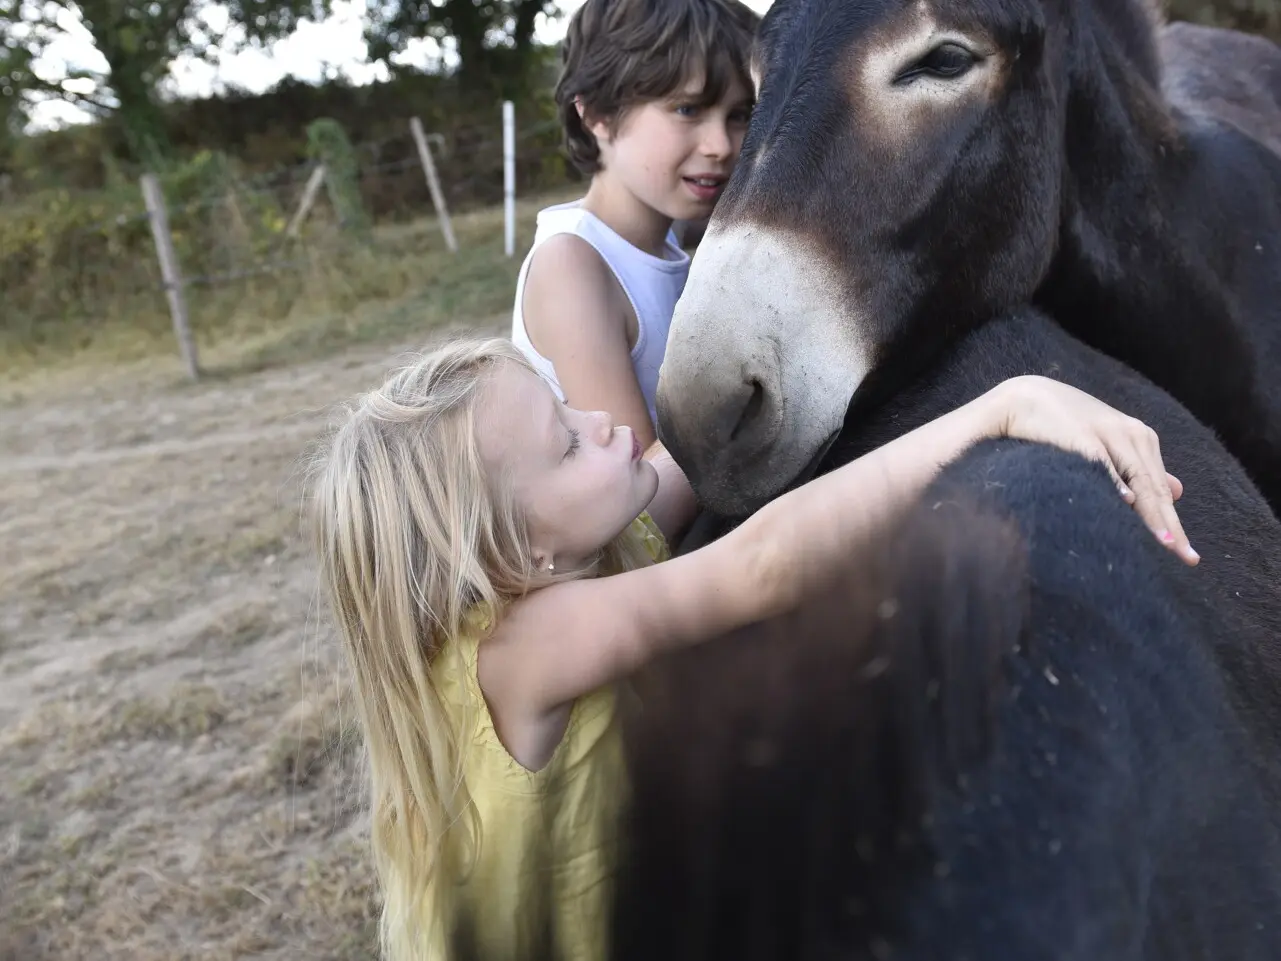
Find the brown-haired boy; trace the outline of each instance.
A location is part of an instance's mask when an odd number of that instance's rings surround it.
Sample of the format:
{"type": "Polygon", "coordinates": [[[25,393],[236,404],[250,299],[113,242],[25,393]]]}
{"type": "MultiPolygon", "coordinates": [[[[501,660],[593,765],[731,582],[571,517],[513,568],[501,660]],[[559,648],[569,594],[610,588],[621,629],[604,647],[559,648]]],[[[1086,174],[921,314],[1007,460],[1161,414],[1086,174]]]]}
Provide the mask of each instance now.
{"type": "Polygon", "coordinates": [[[569,407],[607,412],[615,423],[631,426],[646,448],[656,440],[654,396],[672,314],[685,282],[690,261],[671,231],[675,220],[699,221],[708,217],[738,158],[753,102],[747,62],[759,17],[738,0],[588,0],[572,17],[563,48],[563,70],[555,93],[570,157],[592,179],[583,199],[547,208],[539,214],[536,236],[518,277],[511,336],[569,407]]]}

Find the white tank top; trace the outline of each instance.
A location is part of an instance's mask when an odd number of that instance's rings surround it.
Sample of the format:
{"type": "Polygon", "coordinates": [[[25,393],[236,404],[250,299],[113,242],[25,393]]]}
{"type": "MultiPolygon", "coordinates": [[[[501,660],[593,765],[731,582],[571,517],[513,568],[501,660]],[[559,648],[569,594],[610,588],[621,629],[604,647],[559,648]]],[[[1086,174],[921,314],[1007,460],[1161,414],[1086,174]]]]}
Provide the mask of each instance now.
{"type": "Polygon", "coordinates": [[[680,247],[673,232],[669,232],[664,249],[665,257],[657,257],[634,246],[575,201],[545,208],[538,214],[535,238],[519,272],[516,289],[511,338],[563,401],[564,397],[552,362],[537,352],[529,337],[524,324],[522,308],[525,281],[534,252],[550,237],[564,233],[571,233],[590,243],[608,265],[624,291],[636,316],[638,330],[635,344],[630,353],[632,364],[652,421],[656,422],[655,396],[660,368],[665,352],[671,320],[688,275],[690,258],[680,247]]]}

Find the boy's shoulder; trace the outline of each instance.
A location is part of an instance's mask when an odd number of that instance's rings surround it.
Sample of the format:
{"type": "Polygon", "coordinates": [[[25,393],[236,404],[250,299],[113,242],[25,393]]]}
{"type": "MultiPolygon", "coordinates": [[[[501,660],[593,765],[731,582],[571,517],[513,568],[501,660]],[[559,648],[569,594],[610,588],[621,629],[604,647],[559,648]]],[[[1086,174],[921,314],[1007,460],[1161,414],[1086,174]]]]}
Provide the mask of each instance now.
{"type": "Polygon", "coordinates": [[[615,303],[617,282],[611,269],[597,244],[588,239],[593,227],[592,216],[582,205],[582,200],[573,200],[539,209],[533,245],[529,252],[525,272],[526,297],[547,302],[563,302],[566,295],[597,305],[615,303]]]}
{"type": "Polygon", "coordinates": [[[592,215],[581,206],[581,199],[544,207],[537,215],[535,237],[529,253],[530,271],[568,270],[575,274],[609,272],[604,256],[591,236],[594,227],[592,215]]]}
{"type": "Polygon", "coordinates": [[[576,199],[554,204],[541,208],[536,215],[536,224],[540,227],[574,223],[581,219],[586,213],[583,203],[584,198],[580,197],[576,199]]]}
{"type": "Polygon", "coordinates": [[[592,216],[585,210],[580,199],[541,208],[536,217],[535,232],[531,253],[541,250],[548,243],[560,240],[566,236],[579,237],[586,245],[591,246],[587,241],[593,231],[592,216]]]}
{"type": "Polygon", "coordinates": [[[569,292],[596,302],[605,299],[613,303],[617,284],[612,270],[596,247],[577,233],[569,232],[559,232],[547,237],[530,252],[525,287],[536,298],[541,299],[545,296],[560,300],[569,292]]]}
{"type": "Polygon", "coordinates": [[[589,282],[612,283],[614,274],[603,246],[610,247],[610,229],[584,207],[581,199],[544,207],[538,214],[534,242],[528,255],[528,273],[548,276],[558,284],[589,282]]]}

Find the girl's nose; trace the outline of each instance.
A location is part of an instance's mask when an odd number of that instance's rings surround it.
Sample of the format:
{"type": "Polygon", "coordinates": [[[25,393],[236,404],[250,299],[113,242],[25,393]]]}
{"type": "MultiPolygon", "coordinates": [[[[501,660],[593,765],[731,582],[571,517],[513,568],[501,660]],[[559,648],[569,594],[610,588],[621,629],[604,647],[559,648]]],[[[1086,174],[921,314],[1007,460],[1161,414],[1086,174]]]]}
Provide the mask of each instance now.
{"type": "Polygon", "coordinates": [[[596,418],[598,430],[598,441],[602,446],[606,445],[611,441],[614,430],[614,426],[612,416],[607,411],[597,411],[592,415],[596,418]]]}

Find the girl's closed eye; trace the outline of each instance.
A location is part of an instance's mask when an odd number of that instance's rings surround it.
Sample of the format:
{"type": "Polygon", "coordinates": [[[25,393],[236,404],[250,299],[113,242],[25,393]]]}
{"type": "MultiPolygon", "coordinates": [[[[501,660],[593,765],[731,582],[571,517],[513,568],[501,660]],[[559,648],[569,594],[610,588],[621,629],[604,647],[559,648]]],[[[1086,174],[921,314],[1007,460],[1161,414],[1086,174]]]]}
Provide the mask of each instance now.
{"type": "Polygon", "coordinates": [[[570,438],[568,447],[564,456],[566,458],[572,457],[579,448],[580,444],[580,433],[578,429],[574,428],[569,428],[569,435],[570,438]]]}

